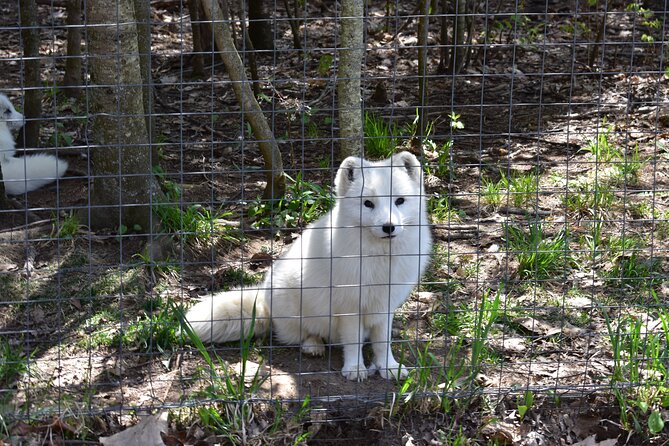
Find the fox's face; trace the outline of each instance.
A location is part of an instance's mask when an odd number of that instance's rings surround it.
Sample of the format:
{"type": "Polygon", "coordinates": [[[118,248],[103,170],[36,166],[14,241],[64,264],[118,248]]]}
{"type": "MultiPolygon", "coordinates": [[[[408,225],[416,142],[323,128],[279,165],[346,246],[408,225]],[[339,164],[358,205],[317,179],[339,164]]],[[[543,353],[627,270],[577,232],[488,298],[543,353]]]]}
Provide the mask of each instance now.
{"type": "Polygon", "coordinates": [[[21,128],[24,124],[24,116],[20,113],[16,111],[11,102],[4,94],[0,94],[0,123],[4,122],[10,130],[15,130],[21,128]]]}
{"type": "Polygon", "coordinates": [[[415,156],[407,152],[402,152],[389,159],[378,162],[370,162],[352,156],[344,160],[338,172],[336,182],[339,210],[349,216],[353,226],[357,223],[365,230],[369,231],[378,238],[392,240],[401,236],[403,232],[419,225],[425,205],[425,199],[422,193],[422,170],[415,156]]]}

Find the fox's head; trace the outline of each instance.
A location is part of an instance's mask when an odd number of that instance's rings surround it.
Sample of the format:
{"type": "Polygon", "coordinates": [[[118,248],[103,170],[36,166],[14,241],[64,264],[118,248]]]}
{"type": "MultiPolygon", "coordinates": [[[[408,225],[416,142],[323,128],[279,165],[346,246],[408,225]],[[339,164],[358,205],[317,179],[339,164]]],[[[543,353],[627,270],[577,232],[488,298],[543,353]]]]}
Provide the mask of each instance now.
{"type": "Polygon", "coordinates": [[[3,94],[0,94],[0,125],[5,124],[9,130],[15,130],[21,128],[24,124],[24,116],[20,113],[16,111],[8,97],[3,94]]]}
{"type": "Polygon", "coordinates": [[[363,230],[367,230],[377,237],[390,240],[400,236],[405,231],[426,223],[425,218],[426,200],[423,194],[423,173],[419,160],[410,152],[401,152],[388,159],[375,162],[356,157],[347,157],[340,166],[335,181],[339,212],[347,216],[352,225],[359,223],[363,230]]]}

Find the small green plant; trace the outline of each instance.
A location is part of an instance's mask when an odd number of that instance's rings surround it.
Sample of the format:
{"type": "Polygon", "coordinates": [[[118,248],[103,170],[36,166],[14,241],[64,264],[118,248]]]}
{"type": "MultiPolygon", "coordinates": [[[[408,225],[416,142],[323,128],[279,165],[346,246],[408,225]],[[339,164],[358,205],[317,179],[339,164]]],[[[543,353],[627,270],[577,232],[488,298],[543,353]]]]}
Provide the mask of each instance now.
{"type": "Polygon", "coordinates": [[[589,141],[587,145],[580,150],[590,154],[595,160],[595,162],[606,163],[623,158],[622,157],[622,153],[618,147],[611,141],[611,133],[613,129],[612,125],[599,130],[595,138],[589,141]]]}
{"type": "Polygon", "coordinates": [[[244,286],[248,286],[256,284],[260,282],[262,278],[262,274],[257,274],[251,273],[245,268],[232,267],[223,271],[221,279],[226,289],[233,288],[238,288],[244,286]]]}
{"type": "Polygon", "coordinates": [[[160,218],[163,225],[163,229],[168,233],[180,236],[187,242],[208,243],[220,238],[227,241],[236,242],[239,240],[238,236],[235,231],[227,226],[222,222],[230,213],[218,210],[213,211],[198,204],[192,204],[183,209],[176,204],[169,204],[165,203],[156,206],[156,212],[160,218]]]}
{"type": "Polygon", "coordinates": [[[650,289],[659,281],[659,260],[655,258],[644,258],[637,250],[627,255],[617,257],[614,266],[607,274],[609,283],[619,286],[627,286],[642,290],[650,289]]]}
{"type": "MultiPolygon", "coordinates": [[[[419,348],[409,347],[412,355],[415,359],[415,367],[410,369],[407,377],[400,387],[398,393],[402,397],[401,402],[405,407],[410,407],[423,413],[430,413],[439,408],[446,413],[451,412],[454,401],[449,393],[462,385],[466,368],[463,360],[464,352],[463,337],[459,335],[450,346],[446,354],[446,358],[440,358],[430,351],[430,342],[419,348]]],[[[390,408],[391,414],[396,414],[400,407],[393,404],[390,408]]],[[[461,402],[465,403],[465,397],[461,402]]]]}
{"type": "Polygon", "coordinates": [[[669,238],[669,211],[663,211],[654,221],[654,225],[656,233],[659,238],[664,239],[669,238]]]}
{"type": "Polygon", "coordinates": [[[365,112],[364,126],[365,156],[374,159],[381,159],[390,157],[394,152],[399,143],[398,138],[401,133],[399,126],[395,123],[389,123],[377,115],[365,112]]]}
{"type": "Polygon", "coordinates": [[[495,210],[501,206],[503,199],[503,195],[502,190],[503,184],[501,180],[496,182],[486,177],[482,178],[481,191],[482,200],[485,205],[490,206],[495,210]]]}
{"type": "Polygon", "coordinates": [[[449,155],[453,145],[453,140],[448,140],[440,146],[429,140],[424,143],[428,147],[432,147],[432,153],[436,154],[433,160],[425,163],[425,173],[428,175],[433,175],[443,179],[447,179],[452,171],[452,163],[449,155]]]}
{"type": "Polygon", "coordinates": [[[457,307],[447,308],[447,312],[438,312],[432,313],[431,321],[431,325],[435,332],[438,333],[448,334],[454,336],[463,335],[469,333],[471,334],[474,323],[474,313],[466,304],[462,304],[457,307]]]}
{"type": "Polygon", "coordinates": [[[173,304],[172,311],[180,325],[184,337],[193,344],[207,365],[210,383],[204,391],[204,397],[211,400],[224,402],[202,407],[198,411],[202,425],[225,437],[233,444],[246,443],[242,440],[247,434],[247,427],[253,419],[253,407],[249,400],[259,391],[266,378],[261,375],[262,362],[252,376],[246,372],[250,356],[254,348],[253,340],[255,331],[256,311],[254,305],[248,335],[243,337],[240,344],[240,359],[241,369],[236,377],[222,358],[216,354],[212,357],[200,339],[187,322],[183,311],[180,307],[173,304]]]}
{"type": "MultiPolygon", "coordinates": [[[[430,345],[428,341],[422,348],[409,347],[412,355],[416,361],[416,367],[410,370],[407,378],[400,387],[399,394],[403,396],[403,403],[406,404],[425,393],[431,392],[435,390],[435,383],[439,383],[440,379],[433,379],[432,373],[441,374],[441,362],[429,349],[430,345]]],[[[428,401],[424,401],[420,402],[416,401],[416,404],[432,404],[428,401]]]]}
{"type": "Polygon", "coordinates": [[[161,299],[155,299],[147,312],[136,320],[121,329],[118,339],[113,342],[116,345],[122,344],[127,349],[136,349],[149,352],[156,351],[162,352],[169,351],[179,345],[179,339],[178,332],[179,324],[175,321],[172,313],[170,310],[170,303],[164,304],[161,299]]]}
{"type": "MultiPolygon", "coordinates": [[[[665,361],[669,336],[668,314],[663,305],[658,305],[662,328],[660,332],[648,332],[645,319],[622,314],[618,324],[614,324],[607,311],[603,310],[613,358],[613,369],[609,379],[613,395],[619,406],[621,423],[625,428],[643,433],[647,431],[654,435],[663,430],[664,422],[660,414],[660,409],[669,406],[669,389],[666,385],[664,378],[668,372],[665,361]],[[627,386],[631,382],[634,386],[627,386]]],[[[657,296],[652,293],[658,303],[657,296]]]]}
{"type": "Polygon", "coordinates": [[[317,70],[320,77],[326,77],[329,73],[332,67],[334,59],[331,54],[323,54],[319,59],[318,68],[317,70]]]}
{"type": "Polygon", "coordinates": [[[433,195],[428,201],[428,210],[434,222],[440,223],[449,222],[460,222],[464,214],[451,208],[449,204],[449,197],[442,195],[433,195]]]}
{"type": "Polygon", "coordinates": [[[75,214],[71,212],[63,217],[59,219],[56,215],[52,216],[53,222],[53,232],[57,238],[65,240],[72,240],[79,231],[80,226],[79,221],[75,214]]]}
{"type": "Polygon", "coordinates": [[[255,222],[251,225],[255,228],[265,228],[270,227],[281,228],[294,228],[306,225],[315,220],[323,214],[329,211],[334,203],[333,193],[329,187],[325,187],[303,180],[301,172],[298,172],[294,180],[287,176],[289,183],[285,196],[277,202],[269,202],[258,198],[248,207],[248,217],[255,222]]]}
{"type": "Polygon", "coordinates": [[[563,230],[553,237],[547,237],[540,223],[531,223],[527,231],[512,225],[505,225],[506,241],[510,249],[516,256],[519,262],[518,273],[524,278],[534,278],[538,280],[542,280],[555,277],[573,262],[567,251],[567,231],[563,230]]]}
{"type": "Polygon", "coordinates": [[[614,169],[613,178],[614,184],[618,184],[622,186],[633,186],[639,184],[640,173],[645,163],[640,157],[638,145],[636,146],[626,153],[623,159],[618,160],[614,165],[614,169]]]}
{"type": "Polygon", "coordinates": [[[656,38],[650,32],[656,32],[662,28],[662,22],[659,18],[655,17],[655,13],[650,9],[644,7],[642,1],[635,0],[627,4],[626,9],[628,11],[636,14],[641,25],[647,28],[648,33],[644,32],[641,35],[641,42],[654,43],[656,38]]]}
{"type": "Polygon", "coordinates": [[[534,394],[531,390],[526,390],[521,398],[520,395],[517,399],[517,408],[521,423],[523,421],[525,416],[529,409],[533,406],[534,400],[534,394]]]}
{"type": "Polygon", "coordinates": [[[509,176],[500,170],[500,179],[496,181],[486,177],[482,177],[481,188],[482,201],[487,205],[497,209],[502,205],[507,194],[510,201],[515,207],[526,207],[527,205],[536,204],[538,191],[538,176],[534,173],[524,173],[512,172],[509,176]]]}
{"type": "Polygon", "coordinates": [[[465,128],[464,123],[459,119],[461,119],[461,115],[454,112],[451,112],[449,115],[450,125],[451,129],[456,130],[461,130],[465,128]]]}
{"type": "Polygon", "coordinates": [[[475,315],[471,344],[471,355],[469,379],[473,380],[480,371],[484,360],[489,356],[489,351],[486,344],[493,326],[497,321],[500,315],[501,295],[500,290],[495,291],[494,298],[491,299],[492,290],[488,289],[482,293],[481,300],[475,315]]]}
{"type": "Polygon", "coordinates": [[[149,268],[150,271],[168,276],[172,276],[176,278],[181,270],[181,263],[178,261],[170,258],[159,260],[153,260],[148,253],[148,249],[143,252],[134,254],[133,257],[139,260],[140,264],[145,267],[149,268]]]}
{"type": "MultiPolygon", "coordinates": [[[[225,223],[225,218],[232,214],[221,210],[213,210],[206,208],[199,204],[190,204],[186,206],[181,203],[181,190],[179,186],[162,178],[161,182],[165,193],[165,201],[154,206],[154,210],[160,219],[163,229],[166,233],[181,237],[185,241],[191,243],[210,243],[221,240],[235,243],[239,241],[239,234],[225,223]]],[[[160,179],[160,168],[154,168],[154,171],[160,179]]]]}
{"type": "Polygon", "coordinates": [[[598,219],[609,211],[615,202],[616,198],[611,189],[605,188],[599,180],[592,183],[582,183],[577,186],[575,191],[568,192],[564,200],[566,208],[570,211],[582,216],[588,216],[594,219],[598,219]]]}
{"type": "Polygon", "coordinates": [[[55,130],[52,134],[49,139],[49,143],[54,147],[68,147],[72,146],[73,142],[73,137],[69,133],[65,131],[65,125],[61,122],[56,122],[55,126],[55,130]]]}
{"type": "Polygon", "coordinates": [[[11,345],[7,339],[0,339],[0,385],[2,389],[15,388],[15,381],[28,370],[28,359],[22,350],[11,345]]]}
{"type": "Polygon", "coordinates": [[[508,180],[508,191],[512,198],[513,205],[517,207],[523,207],[529,204],[536,203],[538,187],[538,176],[533,173],[527,173],[525,174],[513,174],[508,180]]]}

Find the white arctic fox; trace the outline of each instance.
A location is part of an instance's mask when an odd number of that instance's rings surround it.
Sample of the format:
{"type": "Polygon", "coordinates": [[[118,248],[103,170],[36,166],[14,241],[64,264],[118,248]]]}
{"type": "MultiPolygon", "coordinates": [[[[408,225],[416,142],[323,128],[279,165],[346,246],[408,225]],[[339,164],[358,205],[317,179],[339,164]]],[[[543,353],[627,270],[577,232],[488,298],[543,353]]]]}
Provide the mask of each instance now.
{"type": "Polygon", "coordinates": [[[24,123],[24,116],[15,110],[9,99],[4,95],[0,93],[0,165],[4,182],[5,191],[7,195],[16,195],[35,190],[63,176],[68,166],[67,162],[54,156],[46,154],[35,154],[22,157],[15,157],[15,143],[11,131],[22,127],[24,123]]]}
{"type": "Polygon", "coordinates": [[[333,209],[307,228],[284,255],[274,263],[260,287],[219,293],[203,300],[188,311],[186,317],[195,333],[205,342],[229,342],[248,335],[255,305],[255,334],[268,332],[271,322],[273,335],[283,344],[301,344],[302,351],[321,356],[325,351],[323,340],[343,346],[344,360],[342,375],[351,380],[363,380],[378,368],[383,378],[406,376],[406,372],[394,358],[391,348],[391,329],[394,310],[404,302],[426,268],[431,251],[431,237],[423,191],[423,178],[421,165],[415,156],[408,152],[402,152],[386,160],[373,162],[354,157],[347,158],[342,162],[335,180],[337,200],[333,209]],[[374,358],[369,369],[364,365],[362,347],[366,339],[372,343],[374,358]]]}

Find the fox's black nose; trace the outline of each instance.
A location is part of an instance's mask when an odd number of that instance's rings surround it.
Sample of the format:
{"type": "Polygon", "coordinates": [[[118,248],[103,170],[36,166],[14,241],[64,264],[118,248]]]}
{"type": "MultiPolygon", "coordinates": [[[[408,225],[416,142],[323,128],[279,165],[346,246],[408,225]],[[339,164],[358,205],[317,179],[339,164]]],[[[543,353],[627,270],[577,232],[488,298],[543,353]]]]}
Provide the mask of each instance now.
{"type": "Polygon", "coordinates": [[[384,224],[382,227],[383,232],[390,235],[391,234],[395,231],[395,226],[391,224],[384,224]]]}

